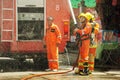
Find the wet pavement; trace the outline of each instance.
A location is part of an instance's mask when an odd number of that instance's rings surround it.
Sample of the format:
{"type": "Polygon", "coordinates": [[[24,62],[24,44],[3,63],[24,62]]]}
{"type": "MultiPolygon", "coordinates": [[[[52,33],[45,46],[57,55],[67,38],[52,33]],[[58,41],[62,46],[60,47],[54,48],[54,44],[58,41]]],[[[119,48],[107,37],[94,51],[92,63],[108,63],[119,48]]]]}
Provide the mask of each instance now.
{"type": "MultiPolygon", "coordinates": [[[[74,71],[68,72],[70,73],[58,74],[53,74],[57,72],[52,72],[38,71],[32,71],[18,72],[6,72],[0,73],[0,80],[20,80],[31,75],[38,75],[30,78],[32,79],[26,79],[29,80],[120,80],[120,68],[119,70],[111,69],[106,71],[104,70],[105,71],[101,70],[96,70],[90,75],[86,76],[82,76],[74,74],[74,71]],[[52,75],[48,75],[38,76],[41,74],[50,74],[48,73],[52,73],[52,75]]],[[[57,73],[65,72],[71,70],[72,68],[73,67],[68,67],[62,66],[58,72],[57,73]]]]}

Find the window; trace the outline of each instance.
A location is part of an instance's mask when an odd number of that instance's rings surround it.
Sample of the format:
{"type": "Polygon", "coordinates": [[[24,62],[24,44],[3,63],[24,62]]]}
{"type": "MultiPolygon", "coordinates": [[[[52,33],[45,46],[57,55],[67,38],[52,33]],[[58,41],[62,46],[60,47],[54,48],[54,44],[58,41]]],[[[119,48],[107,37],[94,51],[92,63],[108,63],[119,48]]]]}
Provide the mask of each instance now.
{"type": "Polygon", "coordinates": [[[44,31],[44,3],[43,5],[44,1],[45,0],[17,0],[17,16],[18,14],[17,20],[18,26],[17,30],[18,28],[18,34],[17,32],[18,36],[18,40],[41,40],[44,34],[43,35],[44,31]]]}

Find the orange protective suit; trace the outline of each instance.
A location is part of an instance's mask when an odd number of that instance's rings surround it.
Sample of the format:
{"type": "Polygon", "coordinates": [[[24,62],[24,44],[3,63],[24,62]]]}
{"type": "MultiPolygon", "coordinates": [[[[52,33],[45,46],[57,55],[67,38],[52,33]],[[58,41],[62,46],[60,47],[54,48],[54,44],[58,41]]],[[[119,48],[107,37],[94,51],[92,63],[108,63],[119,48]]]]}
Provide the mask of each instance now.
{"type": "Polygon", "coordinates": [[[54,69],[58,69],[59,64],[58,61],[58,44],[62,43],[61,42],[61,33],[58,27],[58,26],[53,23],[52,24],[50,27],[50,28],[47,29],[46,32],[45,40],[47,49],[47,53],[48,63],[49,69],[53,70],[54,69]]]}
{"type": "MultiPolygon", "coordinates": [[[[91,33],[91,37],[93,33],[94,37],[93,39],[95,40],[93,42],[95,43],[91,44],[90,43],[89,54],[89,60],[88,64],[89,66],[89,70],[90,72],[94,71],[94,59],[96,55],[97,41],[97,35],[99,31],[99,24],[98,23],[94,23],[94,25],[92,26],[94,29],[95,30],[91,33]]],[[[92,25],[92,24],[91,23],[91,25],[92,25]]]]}
{"type": "Polygon", "coordinates": [[[81,42],[81,44],[79,48],[79,53],[78,66],[79,70],[83,70],[85,66],[85,65],[83,64],[88,63],[88,58],[89,50],[90,40],[89,36],[91,32],[92,28],[90,23],[88,22],[87,22],[85,27],[83,27],[85,28],[81,30],[79,29],[75,30],[76,34],[77,33],[81,35],[79,36],[84,36],[82,37],[82,40],[83,38],[86,40],[83,40],[81,42]],[[82,35],[86,35],[87,33],[87,36],[85,36],[82,35]],[[84,38],[88,38],[86,39],[84,38]]]}

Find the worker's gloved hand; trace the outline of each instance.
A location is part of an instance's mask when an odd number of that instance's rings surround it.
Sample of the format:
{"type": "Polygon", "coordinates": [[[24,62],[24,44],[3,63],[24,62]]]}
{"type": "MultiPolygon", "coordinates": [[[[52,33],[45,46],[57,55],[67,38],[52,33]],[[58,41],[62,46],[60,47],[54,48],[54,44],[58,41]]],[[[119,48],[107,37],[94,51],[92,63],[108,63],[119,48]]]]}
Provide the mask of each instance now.
{"type": "Polygon", "coordinates": [[[75,27],[74,32],[76,32],[80,29],[76,28],[75,27]]]}

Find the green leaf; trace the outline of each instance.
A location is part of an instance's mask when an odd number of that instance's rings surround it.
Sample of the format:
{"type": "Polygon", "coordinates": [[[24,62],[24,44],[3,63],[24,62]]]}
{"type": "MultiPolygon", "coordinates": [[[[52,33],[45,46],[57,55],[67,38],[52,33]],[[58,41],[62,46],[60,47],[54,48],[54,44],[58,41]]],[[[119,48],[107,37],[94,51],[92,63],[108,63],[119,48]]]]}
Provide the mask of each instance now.
{"type": "Polygon", "coordinates": [[[85,6],[88,7],[96,7],[96,0],[84,0],[85,2],[85,6]]]}
{"type": "Polygon", "coordinates": [[[71,0],[72,7],[74,8],[78,8],[78,4],[82,1],[80,0],[71,0]]]}

